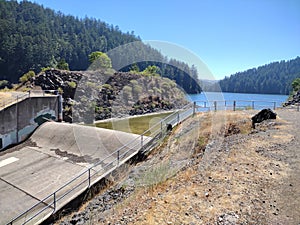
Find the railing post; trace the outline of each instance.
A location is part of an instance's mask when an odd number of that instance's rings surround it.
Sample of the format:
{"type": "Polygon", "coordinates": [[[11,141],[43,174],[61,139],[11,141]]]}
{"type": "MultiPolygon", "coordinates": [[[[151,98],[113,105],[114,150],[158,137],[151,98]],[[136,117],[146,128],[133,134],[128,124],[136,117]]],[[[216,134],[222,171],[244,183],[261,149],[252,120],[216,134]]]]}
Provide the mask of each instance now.
{"type": "Polygon", "coordinates": [[[88,188],[90,188],[91,184],[91,175],[90,170],[91,170],[89,167],[88,172],[88,188]]]}
{"type": "Polygon", "coordinates": [[[19,140],[19,111],[18,102],[19,100],[17,95],[16,110],[16,141],[18,144],[19,140]]]}
{"type": "Polygon", "coordinates": [[[254,109],[255,105],[254,107],[255,102],[253,100],[252,102],[252,107],[253,111],[254,109]]]}
{"type": "Polygon", "coordinates": [[[163,130],[162,119],[160,124],[161,126],[160,130],[161,128],[161,139],[163,136],[163,130]]]}
{"type": "Polygon", "coordinates": [[[214,110],[217,111],[217,103],[218,102],[214,101],[214,110]]]}
{"type": "Polygon", "coordinates": [[[180,119],[179,112],[177,112],[177,124],[181,123],[180,122],[180,119]]]}
{"type": "Polygon", "coordinates": [[[237,110],[236,109],[236,101],[234,99],[233,104],[233,111],[237,110]]]}
{"type": "Polygon", "coordinates": [[[299,113],[300,109],[300,103],[298,103],[297,106],[297,110],[299,113]]]}
{"type": "Polygon", "coordinates": [[[120,150],[118,150],[117,155],[117,164],[119,167],[120,154],[120,150]]]}
{"type": "Polygon", "coordinates": [[[276,110],[276,102],[272,102],[274,103],[274,105],[273,109],[276,110]]]}
{"type": "Polygon", "coordinates": [[[194,100],[193,107],[193,118],[196,113],[196,102],[194,100]]]}
{"type": "Polygon", "coordinates": [[[204,103],[204,108],[206,108],[206,100],[204,103]]]}
{"type": "Polygon", "coordinates": [[[141,151],[143,147],[143,135],[141,135],[141,151]]]}
{"type": "Polygon", "coordinates": [[[56,210],[56,192],[54,192],[53,195],[53,203],[54,213],[56,210]]]}

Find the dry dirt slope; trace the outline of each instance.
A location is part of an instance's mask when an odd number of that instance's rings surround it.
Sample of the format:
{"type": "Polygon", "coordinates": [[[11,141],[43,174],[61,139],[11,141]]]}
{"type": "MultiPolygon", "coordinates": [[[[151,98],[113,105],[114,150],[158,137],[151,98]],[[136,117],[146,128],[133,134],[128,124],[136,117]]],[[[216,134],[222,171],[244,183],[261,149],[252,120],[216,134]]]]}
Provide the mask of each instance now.
{"type": "Polygon", "coordinates": [[[130,170],[119,185],[101,194],[82,207],[80,211],[60,220],[56,224],[296,224],[300,224],[300,154],[299,141],[300,135],[299,112],[278,111],[279,119],[264,123],[255,130],[250,129],[250,117],[255,112],[248,111],[222,114],[202,114],[188,121],[173,132],[167,144],[163,145],[159,153],[152,155],[145,161],[130,170]],[[207,140],[208,144],[203,154],[201,147],[207,140]],[[197,148],[197,154],[192,153],[197,148]]]}

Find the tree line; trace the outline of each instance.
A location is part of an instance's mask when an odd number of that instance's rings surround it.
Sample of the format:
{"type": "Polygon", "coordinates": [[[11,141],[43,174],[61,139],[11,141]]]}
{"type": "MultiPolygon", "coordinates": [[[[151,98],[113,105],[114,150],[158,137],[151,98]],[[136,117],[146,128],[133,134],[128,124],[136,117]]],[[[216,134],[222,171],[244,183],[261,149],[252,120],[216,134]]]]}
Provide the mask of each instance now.
{"type": "MultiPolygon", "coordinates": [[[[100,20],[92,18],[79,18],[69,15],[65,15],[61,13],[34,3],[23,1],[19,2],[15,0],[12,1],[0,0],[0,80],[6,80],[10,82],[18,82],[21,76],[31,71],[38,73],[44,68],[48,67],[53,68],[60,68],[74,70],[86,70],[90,64],[88,56],[92,53],[97,51],[102,52],[108,52],[112,49],[125,44],[140,41],[139,49],[134,50],[141,55],[151,55],[158,60],[157,62],[145,61],[137,64],[140,69],[144,70],[149,66],[155,65],[160,68],[159,75],[172,79],[188,93],[198,93],[202,90],[199,85],[196,68],[192,67],[185,63],[164,57],[159,51],[141,42],[140,37],[131,32],[124,33],[116,26],[110,25],[100,20]],[[176,68],[181,68],[185,68],[184,70],[176,68]]],[[[119,56],[123,59],[133,55],[125,52],[119,56]]],[[[126,71],[130,70],[133,65],[129,65],[120,69],[126,71]]],[[[117,59],[112,58],[112,66],[117,65],[117,59]]]]}
{"type": "Polygon", "coordinates": [[[288,95],[292,90],[292,83],[296,78],[300,78],[300,57],[291,60],[275,62],[262,66],[245,71],[234,74],[229,77],[226,77],[222,80],[218,82],[223,92],[249,93],[274,94],[281,94],[288,95]]]}

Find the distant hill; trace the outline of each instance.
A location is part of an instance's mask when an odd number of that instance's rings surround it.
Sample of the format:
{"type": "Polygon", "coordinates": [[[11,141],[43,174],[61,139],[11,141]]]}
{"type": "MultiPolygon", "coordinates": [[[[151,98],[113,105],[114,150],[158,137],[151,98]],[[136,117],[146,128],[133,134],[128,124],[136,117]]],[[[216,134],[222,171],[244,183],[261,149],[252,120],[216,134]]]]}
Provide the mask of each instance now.
{"type": "MultiPolygon", "coordinates": [[[[56,12],[50,9],[37,4],[26,1],[10,1],[0,0],[0,80],[7,80],[11,82],[18,82],[19,77],[31,70],[38,74],[44,67],[55,68],[60,62],[64,62],[68,63],[70,70],[85,70],[89,67],[88,55],[95,51],[107,52],[119,46],[136,41],[142,40],[132,32],[123,33],[118,26],[110,25],[102,21],[90,18],[80,19],[70,15],[65,15],[60,12],[56,12]]],[[[160,62],[142,62],[137,65],[141,71],[150,65],[156,65],[160,67],[160,75],[167,77],[173,80],[188,93],[197,93],[201,92],[201,88],[197,83],[197,74],[192,67],[182,62],[174,60],[172,66],[169,65],[172,59],[168,59],[162,55],[159,51],[141,42],[139,49],[135,49],[135,54],[143,55],[151,55],[160,62]],[[177,69],[178,68],[188,68],[184,71],[177,69]]],[[[132,65],[129,65],[121,71],[129,71],[132,65]]],[[[130,54],[123,54],[121,61],[125,57],[130,57],[130,54]]],[[[112,61],[113,66],[118,62],[112,61]]]]}
{"type": "Polygon", "coordinates": [[[225,78],[219,82],[221,88],[223,92],[249,93],[272,94],[283,94],[288,95],[292,89],[291,83],[295,78],[300,77],[300,57],[290,60],[286,61],[274,62],[257,68],[253,68],[246,71],[237,73],[225,78]]]}

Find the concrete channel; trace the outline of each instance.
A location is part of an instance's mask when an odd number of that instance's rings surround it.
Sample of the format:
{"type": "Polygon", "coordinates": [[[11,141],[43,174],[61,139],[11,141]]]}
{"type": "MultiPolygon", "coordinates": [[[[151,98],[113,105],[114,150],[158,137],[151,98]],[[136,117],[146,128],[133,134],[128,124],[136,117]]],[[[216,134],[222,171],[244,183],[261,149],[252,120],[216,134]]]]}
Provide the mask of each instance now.
{"type": "Polygon", "coordinates": [[[92,185],[97,182],[138,153],[143,145],[147,144],[152,138],[118,131],[65,123],[47,122],[40,126],[22,147],[18,146],[0,153],[0,224],[39,224],[83,192],[92,185]]]}

